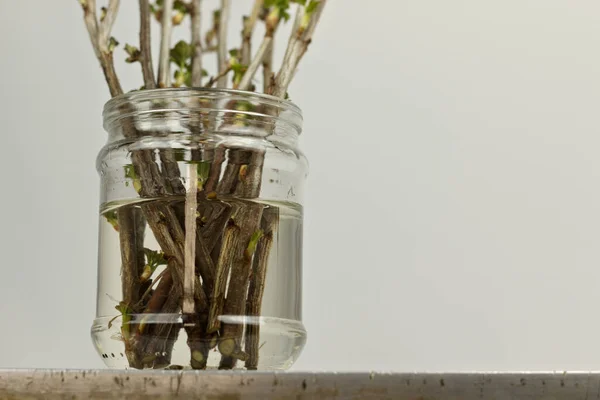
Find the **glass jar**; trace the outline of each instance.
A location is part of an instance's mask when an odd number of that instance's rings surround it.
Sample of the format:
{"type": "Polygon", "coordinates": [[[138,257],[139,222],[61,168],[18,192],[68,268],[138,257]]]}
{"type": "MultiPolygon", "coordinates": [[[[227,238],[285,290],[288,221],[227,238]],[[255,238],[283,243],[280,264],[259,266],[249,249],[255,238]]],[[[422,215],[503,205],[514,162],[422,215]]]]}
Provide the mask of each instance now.
{"type": "Polygon", "coordinates": [[[273,370],[290,368],[305,344],[306,334],[301,319],[303,185],[307,171],[307,161],[297,146],[302,120],[301,112],[294,104],[271,96],[241,91],[184,88],[136,91],[111,99],[104,108],[104,126],[110,137],[96,160],[101,182],[97,312],[91,331],[94,343],[105,364],[110,368],[199,369],[250,369],[273,370]]]}

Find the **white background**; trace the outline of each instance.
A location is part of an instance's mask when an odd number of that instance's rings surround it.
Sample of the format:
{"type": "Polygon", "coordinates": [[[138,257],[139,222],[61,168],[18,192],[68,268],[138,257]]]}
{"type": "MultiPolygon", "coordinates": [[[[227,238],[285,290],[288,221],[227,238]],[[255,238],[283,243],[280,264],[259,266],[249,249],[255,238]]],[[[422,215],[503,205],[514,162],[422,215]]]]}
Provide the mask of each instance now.
{"type": "MultiPolygon", "coordinates": [[[[359,370],[596,369],[600,366],[600,170],[598,124],[600,97],[600,3],[596,0],[418,0],[331,0],[310,50],[289,93],[305,112],[304,148],[311,163],[306,202],[304,317],[310,340],[295,369],[359,370]]],[[[0,1],[0,183],[0,367],[102,367],[88,336],[95,310],[98,180],[94,167],[96,154],[105,141],[100,112],[109,95],[83,25],[80,7],[75,1],[0,1]]],[[[123,0],[115,34],[121,43],[136,42],[138,21],[135,0],[123,0]]],[[[124,65],[122,48],[118,48],[118,67],[125,89],[140,86],[139,66],[124,65]]],[[[251,0],[234,0],[236,19],[250,8],[251,0]]],[[[239,38],[240,23],[231,26],[232,38],[239,38]]]]}

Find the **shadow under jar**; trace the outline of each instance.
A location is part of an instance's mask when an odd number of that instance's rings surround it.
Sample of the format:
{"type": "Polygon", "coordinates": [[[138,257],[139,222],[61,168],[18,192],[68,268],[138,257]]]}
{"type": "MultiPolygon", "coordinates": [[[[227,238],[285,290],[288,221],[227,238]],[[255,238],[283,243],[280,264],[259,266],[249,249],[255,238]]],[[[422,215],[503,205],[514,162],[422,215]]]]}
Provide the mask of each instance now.
{"type": "Polygon", "coordinates": [[[306,334],[301,319],[302,242],[302,199],[307,163],[297,144],[302,122],[301,112],[293,103],[265,95],[228,90],[192,89],[157,89],[129,93],[110,100],[104,108],[104,126],[109,135],[108,142],[98,156],[97,165],[101,178],[97,312],[91,331],[94,344],[106,365],[113,368],[196,369],[250,369],[273,370],[290,368],[305,344],[306,334]]]}

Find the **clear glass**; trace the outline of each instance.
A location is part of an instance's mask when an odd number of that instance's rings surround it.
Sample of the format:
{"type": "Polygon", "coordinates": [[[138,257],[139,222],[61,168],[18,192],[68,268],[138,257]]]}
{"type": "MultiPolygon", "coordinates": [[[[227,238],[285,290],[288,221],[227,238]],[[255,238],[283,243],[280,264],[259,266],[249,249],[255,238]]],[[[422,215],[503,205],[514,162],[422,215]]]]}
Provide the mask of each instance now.
{"type": "Polygon", "coordinates": [[[229,90],[161,89],[134,92],[114,98],[105,105],[104,126],[109,135],[108,141],[98,156],[97,165],[101,180],[97,311],[91,332],[95,346],[106,365],[111,368],[198,369],[247,369],[276,370],[289,368],[300,354],[307,337],[301,318],[303,185],[307,171],[307,161],[297,146],[302,119],[300,110],[294,104],[270,96],[229,90]]]}

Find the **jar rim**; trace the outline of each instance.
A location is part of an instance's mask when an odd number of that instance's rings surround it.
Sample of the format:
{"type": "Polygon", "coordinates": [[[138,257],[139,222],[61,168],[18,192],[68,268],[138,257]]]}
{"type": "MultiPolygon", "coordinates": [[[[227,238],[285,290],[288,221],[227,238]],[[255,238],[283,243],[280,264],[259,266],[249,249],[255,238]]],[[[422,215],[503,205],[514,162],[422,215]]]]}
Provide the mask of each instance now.
{"type": "Polygon", "coordinates": [[[269,94],[233,89],[219,88],[184,87],[180,88],[161,88],[137,90],[121,94],[110,99],[104,104],[103,115],[108,116],[119,106],[128,101],[140,101],[160,98],[161,97],[175,97],[180,98],[185,97],[200,96],[203,94],[211,94],[220,93],[246,97],[265,102],[283,108],[296,114],[302,119],[302,112],[299,106],[290,100],[277,97],[269,94]]]}
{"type": "Polygon", "coordinates": [[[176,111],[181,110],[207,112],[218,115],[214,113],[228,113],[232,111],[222,105],[221,101],[245,101],[263,106],[272,112],[266,113],[258,111],[235,111],[235,113],[247,114],[256,119],[264,118],[271,119],[276,118],[282,125],[289,127],[284,129],[299,135],[302,130],[302,122],[303,118],[301,110],[297,105],[290,101],[266,94],[232,89],[202,88],[163,88],[134,91],[119,95],[111,99],[104,105],[103,116],[105,130],[110,133],[125,118],[141,115],[148,116],[154,112],[176,111]],[[151,106],[163,101],[169,102],[167,106],[155,108],[151,106]],[[209,101],[206,103],[194,103],[195,99],[209,101]]]}

